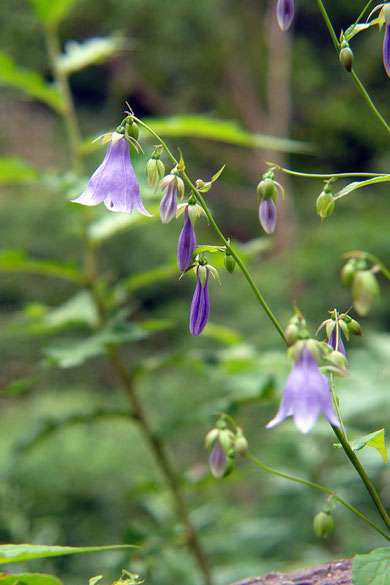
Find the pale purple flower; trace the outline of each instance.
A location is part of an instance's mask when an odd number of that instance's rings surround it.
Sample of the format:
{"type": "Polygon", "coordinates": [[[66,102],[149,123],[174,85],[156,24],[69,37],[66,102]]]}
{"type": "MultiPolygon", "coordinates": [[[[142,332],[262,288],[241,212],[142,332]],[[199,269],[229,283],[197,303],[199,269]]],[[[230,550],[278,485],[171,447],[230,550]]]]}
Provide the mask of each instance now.
{"type": "Polygon", "coordinates": [[[160,216],[162,223],[167,224],[175,217],[177,208],[177,196],[183,197],[184,189],[184,184],[181,178],[174,174],[168,174],[163,179],[161,183],[161,191],[168,190],[161,201],[160,208],[160,216]]]}
{"type": "Polygon", "coordinates": [[[270,197],[270,198],[261,200],[259,208],[259,219],[262,226],[266,233],[270,235],[274,232],[276,226],[277,218],[277,211],[276,206],[274,200],[270,197]]]}
{"type": "Polygon", "coordinates": [[[72,201],[88,206],[94,206],[103,202],[110,211],[126,213],[130,215],[134,209],[146,216],[152,215],[145,209],[141,200],[138,182],[132,166],[130,158],[129,145],[125,136],[114,132],[103,161],[90,178],[86,189],[80,196],[72,201]]]}
{"type": "Polygon", "coordinates": [[[183,272],[187,269],[190,264],[192,260],[192,254],[196,247],[196,236],[194,228],[188,214],[188,207],[186,207],[185,212],[185,216],[184,225],[179,237],[178,241],[177,256],[177,260],[179,269],[183,272]]]}
{"type": "Polygon", "coordinates": [[[344,345],[342,339],[341,332],[341,328],[335,326],[333,329],[328,341],[328,344],[335,350],[336,350],[341,353],[345,356],[346,354],[344,345]]]}
{"type": "Polygon", "coordinates": [[[209,458],[209,464],[211,472],[216,479],[221,479],[224,475],[226,469],[227,463],[227,456],[225,451],[222,447],[218,437],[217,437],[215,441],[214,445],[209,458]]]}
{"type": "Polygon", "coordinates": [[[292,414],[296,426],[303,433],[307,433],[315,424],[321,411],[332,426],[341,426],[332,408],[332,400],[330,388],[326,377],[320,372],[316,361],[306,346],[304,346],[298,361],[294,366],[287,380],[280,407],[276,415],[265,427],[270,428],[279,424],[292,414]]]}
{"type": "Polygon", "coordinates": [[[277,2],[276,13],[277,19],[279,26],[282,31],[286,31],[290,26],[294,17],[294,0],[278,0],[277,2]]]}
{"type": "Polygon", "coordinates": [[[385,70],[388,76],[390,77],[390,22],[388,23],[386,19],[385,32],[385,34],[383,44],[383,62],[385,70]]]}
{"type": "Polygon", "coordinates": [[[203,330],[207,323],[210,311],[210,305],[208,287],[209,272],[208,269],[203,287],[199,275],[200,266],[197,269],[197,281],[191,305],[190,316],[190,322],[189,326],[191,334],[195,336],[199,335],[203,330]]]}

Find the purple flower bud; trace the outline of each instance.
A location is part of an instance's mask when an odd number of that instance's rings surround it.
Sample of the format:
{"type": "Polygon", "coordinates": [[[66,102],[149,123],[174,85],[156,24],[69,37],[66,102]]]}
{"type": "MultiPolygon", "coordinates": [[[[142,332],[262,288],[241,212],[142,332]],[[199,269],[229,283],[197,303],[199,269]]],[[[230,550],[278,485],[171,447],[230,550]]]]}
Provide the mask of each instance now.
{"type": "Polygon", "coordinates": [[[179,269],[183,272],[187,269],[190,264],[192,260],[192,254],[196,247],[196,236],[194,228],[189,217],[188,208],[186,206],[185,213],[185,218],[184,225],[179,237],[178,241],[177,256],[177,260],[179,269]]]}
{"type": "Polygon", "coordinates": [[[189,326],[191,334],[195,336],[199,335],[203,330],[207,323],[210,311],[210,305],[208,287],[209,270],[208,269],[204,285],[203,287],[199,275],[199,266],[197,269],[197,281],[191,305],[190,316],[190,322],[189,326]]]}
{"type": "Polygon", "coordinates": [[[333,329],[328,341],[328,344],[335,350],[336,350],[341,353],[345,356],[346,354],[344,345],[342,339],[341,332],[341,328],[336,326],[333,329]]]}
{"type": "Polygon", "coordinates": [[[161,191],[168,190],[161,201],[160,208],[160,215],[162,223],[167,224],[175,217],[177,208],[177,195],[182,196],[184,192],[184,184],[181,178],[173,174],[169,174],[164,177],[161,183],[161,191]]]}
{"type": "Polygon", "coordinates": [[[275,230],[277,219],[277,211],[275,203],[272,198],[267,199],[262,199],[260,203],[259,212],[259,216],[260,222],[263,228],[267,234],[272,234],[275,230]]]}
{"type": "Polygon", "coordinates": [[[386,21],[385,32],[385,34],[383,44],[383,62],[385,70],[388,76],[390,77],[390,22],[389,25],[386,21]]]}
{"type": "Polygon", "coordinates": [[[278,0],[276,10],[277,19],[279,26],[282,31],[286,31],[290,26],[294,17],[294,0],[278,0]]]}
{"type": "Polygon", "coordinates": [[[217,437],[210,455],[209,464],[211,472],[216,479],[220,479],[224,476],[225,470],[227,466],[227,456],[225,451],[222,447],[218,437],[217,437]]]}
{"type": "Polygon", "coordinates": [[[331,393],[328,382],[324,375],[320,372],[316,361],[305,344],[298,361],[294,366],[287,380],[283,396],[280,407],[276,415],[266,426],[266,428],[271,428],[281,423],[288,417],[292,415],[296,426],[302,433],[306,433],[314,426],[321,411],[332,426],[341,426],[333,410],[331,393]]]}
{"type": "Polygon", "coordinates": [[[144,207],[141,200],[138,182],[132,166],[130,158],[129,145],[125,136],[114,132],[103,161],[90,178],[86,190],[77,198],[72,201],[88,206],[94,206],[103,202],[109,210],[116,212],[122,212],[131,214],[134,208],[142,214],[148,216],[152,216],[144,207]]]}

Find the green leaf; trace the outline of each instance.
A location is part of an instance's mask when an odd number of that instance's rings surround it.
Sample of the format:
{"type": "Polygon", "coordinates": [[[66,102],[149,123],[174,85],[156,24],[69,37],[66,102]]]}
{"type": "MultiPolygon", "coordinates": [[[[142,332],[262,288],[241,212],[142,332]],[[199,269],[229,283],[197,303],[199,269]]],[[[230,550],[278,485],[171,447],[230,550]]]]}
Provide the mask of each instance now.
{"type": "MultiPolygon", "coordinates": [[[[49,84],[39,72],[20,67],[18,67],[10,57],[0,50],[0,83],[9,86],[18,88],[31,97],[40,101],[46,104],[60,113],[63,109],[63,105],[61,97],[55,88],[49,84]]],[[[53,6],[57,3],[50,1],[53,6]]]]}
{"type": "Polygon", "coordinates": [[[15,157],[0,157],[0,184],[17,183],[22,183],[31,181],[37,178],[37,171],[28,163],[22,159],[15,157]]]}
{"type": "MultiPolygon", "coordinates": [[[[350,442],[350,445],[355,452],[362,449],[366,446],[370,446],[378,450],[381,455],[387,464],[387,450],[385,440],[385,429],[383,428],[381,429],[357,439],[350,442]]],[[[340,450],[342,447],[340,443],[338,443],[333,445],[340,450]]]]}
{"type": "Polygon", "coordinates": [[[346,40],[348,41],[354,37],[354,36],[363,31],[374,25],[378,24],[378,19],[374,19],[373,21],[366,23],[360,23],[355,25],[351,25],[345,32],[344,35],[346,40]]]}
{"type": "Polygon", "coordinates": [[[101,552],[101,551],[118,549],[135,548],[135,545],[115,545],[103,546],[81,547],[52,546],[25,544],[7,544],[5,545],[0,545],[0,564],[5,564],[24,561],[31,559],[51,557],[80,553],[93,552],[101,552]]]}
{"type": "Polygon", "coordinates": [[[356,555],[352,564],[352,577],[354,585],[390,585],[390,547],[376,548],[368,554],[360,555],[356,555]]]}
{"type": "Polygon", "coordinates": [[[219,342],[225,345],[231,346],[235,346],[243,341],[239,333],[234,329],[209,322],[208,325],[203,334],[204,336],[219,342]]]}
{"type": "Polygon", "coordinates": [[[50,26],[55,26],[67,15],[78,0],[30,0],[36,16],[42,24],[50,26]]]}
{"type": "Polygon", "coordinates": [[[197,246],[193,253],[194,256],[203,252],[208,252],[213,253],[218,252],[222,252],[225,250],[221,250],[222,246],[208,245],[201,245],[197,246]]]}
{"type": "Polygon", "coordinates": [[[71,264],[67,264],[54,260],[36,260],[28,258],[24,250],[5,250],[0,253],[0,272],[23,272],[57,277],[73,281],[79,283],[84,283],[84,276],[71,264]]]}
{"type": "Polygon", "coordinates": [[[143,225],[143,224],[158,220],[158,205],[153,205],[147,209],[151,213],[155,214],[153,218],[137,213],[133,213],[132,215],[117,213],[104,214],[101,219],[91,224],[88,229],[91,240],[96,244],[100,244],[112,237],[118,234],[143,225]]]}
{"type": "Polygon", "coordinates": [[[59,307],[45,313],[41,319],[41,323],[46,327],[57,329],[77,324],[85,324],[92,328],[96,327],[99,323],[99,318],[96,306],[89,291],[83,291],[78,292],[59,307]]]}
{"type": "Polygon", "coordinates": [[[382,182],[386,182],[390,181],[390,175],[382,175],[384,176],[376,177],[362,181],[356,181],[351,183],[334,195],[334,199],[338,199],[343,197],[347,195],[353,191],[359,188],[378,183],[382,182]]]}
{"type": "Polygon", "coordinates": [[[307,143],[294,140],[275,137],[259,134],[252,134],[247,132],[240,127],[236,121],[232,120],[218,120],[206,115],[183,115],[166,118],[155,118],[143,121],[152,126],[154,131],[163,136],[180,136],[201,138],[211,140],[237,145],[245,147],[269,149],[284,152],[307,153],[313,151],[313,147],[307,143]]]}
{"type": "Polygon", "coordinates": [[[101,37],[91,38],[81,43],[71,40],[66,43],[64,53],[58,57],[57,65],[62,72],[67,75],[80,70],[91,65],[104,62],[116,54],[125,47],[125,38],[117,36],[101,37]]]}
{"type": "Polygon", "coordinates": [[[56,577],[51,575],[36,573],[8,574],[6,573],[0,573],[0,585],[62,585],[62,581],[56,577]]]}
{"type": "Polygon", "coordinates": [[[178,274],[178,269],[176,263],[174,265],[160,266],[151,270],[133,274],[129,277],[119,282],[116,288],[119,291],[128,291],[133,292],[137,289],[169,279],[178,274]]]}

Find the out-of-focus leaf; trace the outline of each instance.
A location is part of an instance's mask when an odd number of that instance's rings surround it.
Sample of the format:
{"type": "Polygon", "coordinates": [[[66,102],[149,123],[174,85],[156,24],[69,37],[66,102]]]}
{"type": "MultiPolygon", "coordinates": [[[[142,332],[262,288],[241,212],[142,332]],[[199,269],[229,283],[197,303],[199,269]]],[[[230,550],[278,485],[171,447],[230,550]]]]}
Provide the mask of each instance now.
{"type": "Polygon", "coordinates": [[[185,115],[166,118],[155,118],[144,121],[152,127],[154,131],[163,136],[177,136],[194,137],[217,141],[247,147],[264,148],[283,152],[306,153],[313,152],[313,147],[307,143],[294,140],[275,137],[259,134],[252,134],[247,132],[240,127],[236,121],[232,120],[218,120],[206,115],[185,115]]]}
{"type": "Polygon", "coordinates": [[[0,157],[0,184],[17,183],[22,183],[34,180],[37,176],[36,170],[28,163],[22,159],[15,157],[0,157]]]}
{"type": "Polygon", "coordinates": [[[88,39],[80,44],[74,40],[68,41],[65,45],[65,50],[63,54],[58,57],[58,66],[62,72],[68,75],[91,65],[106,61],[111,57],[115,55],[125,47],[125,38],[117,36],[109,36],[105,37],[97,37],[88,39]]]}
{"type": "Polygon", "coordinates": [[[26,391],[31,388],[32,385],[36,383],[39,378],[38,372],[33,374],[13,381],[2,389],[2,393],[9,395],[18,394],[26,391]]]}
{"type": "Polygon", "coordinates": [[[160,331],[164,331],[171,328],[175,325],[174,321],[167,319],[148,319],[143,321],[139,324],[144,331],[156,332],[160,331]]]}
{"type": "Polygon", "coordinates": [[[178,274],[178,269],[176,263],[174,265],[162,266],[143,272],[134,274],[118,283],[117,287],[119,290],[123,290],[133,292],[136,290],[145,286],[166,280],[178,274]]]}
{"type": "Polygon", "coordinates": [[[243,341],[241,335],[235,330],[231,328],[222,326],[209,322],[205,331],[203,335],[226,345],[235,345],[243,341]]]}
{"type": "MultiPolygon", "coordinates": [[[[120,213],[116,213],[104,214],[101,219],[91,224],[88,229],[90,238],[95,244],[99,244],[116,235],[138,227],[148,222],[159,220],[158,214],[151,218],[135,212],[131,215],[120,213]]],[[[148,206],[148,211],[154,214],[158,213],[158,206],[154,205],[152,206],[148,206]]]]}
{"type": "Polygon", "coordinates": [[[42,24],[49,26],[55,26],[67,15],[78,0],[30,0],[36,16],[42,24]]]}
{"type": "Polygon", "coordinates": [[[334,195],[334,199],[338,199],[343,197],[347,195],[353,191],[359,188],[378,183],[382,182],[386,182],[390,181],[390,175],[383,175],[385,176],[376,177],[366,180],[360,181],[356,181],[351,183],[342,189],[334,195]]]}
{"type": "Polygon", "coordinates": [[[101,552],[107,550],[135,548],[135,545],[114,545],[102,546],[82,547],[50,546],[30,544],[6,544],[4,545],[0,545],[0,564],[6,564],[24,561],[31,559],[51,557],[80,553],[95,552],[101,552]]]}
{"type": "Polygon", "coordinates": [[[38,573],[30,573],[14,574],[0,573],[0,585],[62,585],[62,581],[56,577],[51,575],[44,574],[38,573]]]}
{"type": "MultiPolygon", "coordinates": [[[[0,51],[0,83],[8,86],[15,87],[21,90],[31,97],[40,101],[46,104],[55,110],[61,112],[63,108],[62,100],[60,95],[54,87],[47,83],[43,76],[38,72],[17,66],[11,58],[3,52],[0,51]]],[[[53,6],[57,3],[50,1],[53,6]]]]}
{"type": "Polygon", "coordinates": [[[194,254],[199,254],[203,252],[209,252],[213,253],[217,252],[221,252],[221,246],[209,245],[200,245],[194,250],[194,254]]]}
{"type": "Polygon", "coordinates": [[[71,264],[67,264],[54,260],[36,260],[28,258],[25,252],[21,250],[4,250],[0,255],[0,272],[23,272],[57,277],[73,281],[79,283],[84,283],[84,276],[71,264]]]}
{"type": "MultiPolygon", "coordinates": [[[[386,464],[387,462],[387,450],[385,440],[385,429],[384,428],[359,438],[350,442],[350,445],[354,451],[362,450],[365,446],[369,446],[377,449],[380,454],[383,458],[386,464]]],[[[338,443],[333,446],[341,449],[342,447],[340,443],[338,443]]]]}
{"type": "Polygon", "coordinates": [[[45,313],[41,320],[44,327],[55,328],[61,328],[76,324],[84,324],[92,328],[96,327],[99,323],[99,319],[96,307],[91,295],[88,291],[79,291],[72,297],[59,307],[45,313]]]}
{"type": "Polygon", "coordinates": [[[353,581],[354,585],[390,585],[390,547],[376,548],[368,554],[360,555],[356,555],[353,561],[352,566],[353,581]]]}

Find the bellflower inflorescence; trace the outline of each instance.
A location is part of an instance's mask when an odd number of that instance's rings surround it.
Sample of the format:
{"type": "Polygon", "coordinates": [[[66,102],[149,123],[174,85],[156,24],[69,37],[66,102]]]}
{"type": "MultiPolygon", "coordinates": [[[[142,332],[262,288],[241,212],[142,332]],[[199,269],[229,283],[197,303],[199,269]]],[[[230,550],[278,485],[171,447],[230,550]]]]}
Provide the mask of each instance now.
{"type": "Polygon", "coordinates": [[[293,20],[294,16],[294,0],[277,0],[276,13],[278,23],[281,30],[284,31],[288,30],[293,20]]]}
{"type": "Polygon", "coordinates": [[[177,256],[177,260],[179,269],[183,272],[186,270],[191,263],[192,259],[192,254],[196,247],[196,236],[195,232],[194,227],[190,219],[187,206],[185,209],[185,216],[184,225],[179,237],[178,241],[177,256]]]}
{"type": "Polygon", "coordinates": [[[191,334],[195,336],[199,335],[202,332],[206,325],[209,317],[210,309],[210,304],[208,288],[209,271],[206,266],[198,266],[197,271],[197,281],[191,305],[190,316],[190,322],[189,326],[191,334]],[[205,279],[200,277],[200,271],[206,270],[205,279]]]}
{"type": "Polygon", "coordinates": [[[296,426],[303,433],[307,433],[315,424],[321,411],[332,426],[340,426],[332,407],[332,400],[330,388],[327,380],[324,375],[320,372],[316,361],[305,344],[298,360],[294,366],[287,380],[281,404],[276,416],[266,425],[266,428],[271,428],[281,423],[288,417],[292,415],[296,426]]]}
{"type": "Polygon", "coordinates": [[[118,132],[114,132],[103,161],[90,178],[86,190],[77,198],[72,201],[88,206],[94,206],[103,202],[110,211],[127,213],[130,215],[134,209],[147,216],[152,215],[145,209],[141,200],[138,182],[132,166],[130,158],[129,145],[126,137],[118,132]]]}

